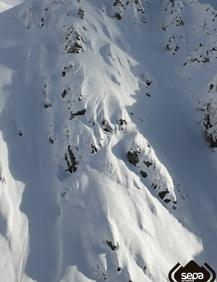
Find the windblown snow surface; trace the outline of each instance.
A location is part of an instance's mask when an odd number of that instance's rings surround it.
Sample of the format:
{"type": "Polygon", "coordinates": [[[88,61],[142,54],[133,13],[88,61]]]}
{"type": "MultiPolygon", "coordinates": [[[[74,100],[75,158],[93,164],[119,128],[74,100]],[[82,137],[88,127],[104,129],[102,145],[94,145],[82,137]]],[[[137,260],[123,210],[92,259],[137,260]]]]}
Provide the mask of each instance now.
{"type": "Polygon", "coordinates": [[[207,262],[217,270],[217,159],[215,149],[217,145],[217,10],[215,0],[137,0],[31,0],[24,2],[0,1],[0,135],[0,282],[100,282],[104,281],[119,282],[168,282],[167,273],[178,262],[184,265],[192,258],[200,264],[207,262]]]}

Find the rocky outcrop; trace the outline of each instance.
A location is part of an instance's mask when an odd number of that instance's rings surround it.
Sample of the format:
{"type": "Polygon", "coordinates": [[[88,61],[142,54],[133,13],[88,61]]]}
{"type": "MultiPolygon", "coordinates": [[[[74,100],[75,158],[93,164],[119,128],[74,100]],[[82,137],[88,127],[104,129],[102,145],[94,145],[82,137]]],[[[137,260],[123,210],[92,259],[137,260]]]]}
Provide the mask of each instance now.
{"type": "Polygon", "coordinates": [[[65,51],[68,53],[75,54],[73,53],[78,54],[84,51],[84,47],[83,46],[85,42],[84,43],[84,39],[81,34],[77,31],[76,30],[73,26],[69,26],[71,27],[68,27],[65,33],[65,51]]]}
{"type": "MultiPolygon", "coordinates": [[[[129,1],[131,0],[113,0],[114,14],[114,18],[115,18],[120,21],[123,18],[127,8],[130,6],[131,10],[133,8],[137,13],[140,19],[143,23],[146,23],[147,21],[145,14],[145,10],[144,5],[141,0],[129,1]],[[132,6],[133,4],[133,7],[132,6]]],[[[143,3],[146,3],[146,1],[143,1],[143,3]]]]}
{"type": "Polygon", "coordinates": [[[72,119],[76,117],[76,116],[80,116],[85,115],[86,111],[86,109],[81,109],[83,110],[80,110],[76,112],[71,112],[71,116],[70,119],[72,119]]]}
{"type": "Polygon", "coordinates": [[[137,151],[128,151],[127,154],[128,161],[135,166],[137,165],[138,162],[139,164],[139,157],[140,153],[137,151]]]}
{"type": "Polygon", "coordinates": [[[217,119],[217,109],[214,104],[207,103],[205,107],[204,114],[204,118],[203,122],[205,129],[205,136],[208,143],[211,148],[213,148],[217,147],[217,132],[216,127],[217,119]]]}
{"type": "Polygon", "coordinates": [[[67,153],[65,155],[65,160],[67,164],[67,169],[65,170],[71,173],[76,172],[78,167],[78,161],[76,159],[75,155],[72,150],[70,145],[69,144],[67,151],[67,153]]]}
{"type": "Polygon", "coordinates": [[[162,170],[160,167],[161,165],[157,159],[152,152],[152,149],[148,143],[146,149],[141,150],[140,146],[136,145],[135,147],[138,149],[130,149],[127,153],[127,159],[133,166],[137,168],[139,174],[145,182],[148,187],[154,189],[157,193],[158,197],[165,203],[170,205],[174,209],[176,209],[177,202],[176,198],[174,194],[174,190],[173,183],[169,176],[170,175],[162,174],[161,176],[162,170]]]}

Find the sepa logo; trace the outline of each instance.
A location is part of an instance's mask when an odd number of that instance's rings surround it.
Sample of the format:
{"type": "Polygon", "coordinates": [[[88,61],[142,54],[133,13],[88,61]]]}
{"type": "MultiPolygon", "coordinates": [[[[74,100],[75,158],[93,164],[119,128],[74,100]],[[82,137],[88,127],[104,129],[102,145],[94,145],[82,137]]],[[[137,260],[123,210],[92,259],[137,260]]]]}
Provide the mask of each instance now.
{"type": "Polygon", "coordinates": [[[179,264],[179,263],[175,265],[169,273],[168,277],[171,282],[211,282],[215,281],[216,275],[215,271],[206,263],[205,262],[203,266],[199,266],[195,261],[191,260],[188,264],[183,267],[179,264]]]}

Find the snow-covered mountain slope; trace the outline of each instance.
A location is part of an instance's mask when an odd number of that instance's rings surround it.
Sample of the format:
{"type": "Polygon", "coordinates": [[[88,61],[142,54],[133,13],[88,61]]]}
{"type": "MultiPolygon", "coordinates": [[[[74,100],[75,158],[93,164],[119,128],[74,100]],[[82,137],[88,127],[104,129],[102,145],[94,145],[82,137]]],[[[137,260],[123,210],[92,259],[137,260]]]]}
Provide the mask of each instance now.
{"type": "Polygon", "coordinates": [[[216,110],[216,83],[217,49],[216,42],[217,12],[211,1],[163,0],[150,1],[104,0],[29,0],[0,14],[0,87],[1,91],[0,118],[0,282],[75,282],[106,281],[117,282],[168,281],[168,272],[178,262],[184,265],[192,258],[202,264],[206,261],[217,270],[216,240],[217,236],[217,194],[216,190],[217,174],[215,146],[217,117],[216,110]]]}
{"type": "Polygon", "coordinates": [[[21,4],[23,1],[21,0],[1,0],[0,3],[0,12],[3,12],[16,6],[17,5],[21,4]]]}

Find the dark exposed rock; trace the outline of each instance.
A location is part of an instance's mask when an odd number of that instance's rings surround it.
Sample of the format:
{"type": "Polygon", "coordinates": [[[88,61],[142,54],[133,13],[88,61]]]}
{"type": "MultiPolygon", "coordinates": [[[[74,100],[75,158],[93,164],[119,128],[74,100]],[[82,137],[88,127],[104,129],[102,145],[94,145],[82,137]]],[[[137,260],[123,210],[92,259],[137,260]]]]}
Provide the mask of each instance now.
{"type": "Polygon", "coordinates": [[[210,148],[216,148],[217,146],[217,141],[215,137],[215,136],[212,135],[206,132],[206,139],[208,143],[210,148]]]}
{"type": "Polygon", "coordinates": [[[49,142],[52,144],[54,144],[54,139],[51,137],[49,137],[49,142]]]}
{"type": "Polygon", "coordinates": [[[135,167],[138,162],[139,164],[139,152],[137,151],[128,151],[127,153],[127,157],[130,163],[134,165],[135,167]]]}
{"type": "Polygon", "coordinates": [[[86,109],[83,109],[74,113],[72,111],[71,114],[70,119],[72,119],[76,117],[76,116],[80,116],[85,115],[86,111],[86,109]]]}
{"type": "Polygon", "coordinates": [[[44,108],[46,109],[52,107],[51,103],[46,102],[45,104],[44,102],[44,108]]]}
{"type": "Polygon", "coordinates": [[[167,42],[166,47],[167,50],[172,52],[173,55],[175,55],[177,51],[181,48],[178,45],[178,41],[179,43],[181,38],[182,40],[182,36],[174,36],[174,35],[170,37],[167,42]]]}
{"type": "Polygon", "coordinates": [[[123,7],[124,6],[121,0],[114,0],[113,5],[114,7],[115,5],[115,7],[119,5],[123,7]]]}
{"type": "Polygon", "coordinates": [[[106,240],[106,242],[112,251],[114,251],[118,250],[118,243],[116,246],[113,242],[112,244],[112,241],[110,241],[106,240]]]}
{"type": "Polygon", "coordinates": [[[65,51],[68,53],[78,53],[76,54],[83,52],[84,50],[82,44],[83,46],[84,41],[83,37],[77,32],[73,26],[69,26],[67,30],[65,36],[65,51]]]}
{"type": "Polygon", "coordinates": [[[204,125],[207,130],[212,127],[212,123],[211,125],[209,110],[210,112],[210,105],[211,107],[210,103],[207,103],[205,111],[204,124],[204,125]]]}
{"type": "Polygon", "coordinates": [[[23,136],[23,134],[21,130],[18,130],[18,134],[19,136],[23,136]]]}
{"type": "Polygon", "coordinates": [[[44,25],[44,18],[42,17],[40,21],[40,24],[42,28],[44,25]]]}
{"type": "Polygon", "coordinates": [[[165,203],[169,203],[170,201],[170,199],[165,199],[164,201],[165,203]]]}
{"type": "Polygon", "coordinates": [[[6,184],[6,179],[2,176],[0,176],[0,181],[2,184],[6,184]]]}
{"type": "Polygon", "coordinates": [[[140,173],[145,179],[147,177],[147,173],[145,171],[141,170],[140,169],[140,173]]]}
{"type": "Polygon", "coordinates": [[[212,84],[210,84],[209,90],[211,91],[213,89],[214,85],[212,84]]]}
{"type": "Polygon", "coordinates": [[[202,60],[203,63],[206,63],[210,62],[210,58],[208,57],[204,57],[202,60]]]}
{"type": "Polygon", "coordinates": [[[114,16],[117,20],[121,20],[122,18],[121,14],[117,12],[116,12],[114,16]]]}
{"type": "Polygon", "coordinates": [[[148,168],[149,167],[154,163],[148,161],[144,161],[144,162],[148,168]]]}
{"type": "Polygon", "coordinates": [[[211,149],[212,148],[216,148],[217,146],[217,133],[216,135],[215,131],[212,133],[210,133],[210,129],[214,128],[211,122],[211,111],[212,113],[211,104],[207,102],[205,112],[204,119],[203,123],[205,128],[205,136],[208,143],[211,149]]]}
{"type": "Polygon", "coordinates": [[[91,144],[91,149],[92,147],[91,153],[96,153],[98,150],[94,144],[91,144]]]}
{"type": "Polygon", "coordinates": [[[146,85],[149,86],[154,82],[150,80],[146,80],[146,85]]]}
{"type": "Polygon", "coordinates": [[[63,99],[64,98],[66,98],[64,97],[68,94],[67,93],[66,89],[64,89],[61,95],[63,99]]]}
{"type": "Polygon", "coordinates": [[[74,68],[74,64],[73,63],[69,63],[69,64],[64,66],[64,71],[67,72],[68,72],[74,68]]]}
{"type": "Polygon", "coordinates": [[[159,196],[161,199],[165,199],[163,198],[170,192],[167,190],[165,191],[163,191],[159,192],[159,196]]]}
{"type": "Polygon", "coordinates": [[[83,49],[81,45],[79,43],[75,42],[69,49],[68,47],[67,53],[75,53],[79,54],[82,49],[83,49]]]}
{"type": "Polygon", "coordinates": [[[105,132],[109,132],[109,133],[113,132],[113,130],[111,126],[107,120],[106,122],[105,118],[102,122],[102,127],[105,132]]]}
{"type": "Polygon", "coordinates": [[[134,2],[133,5],[135,10],[138,14],[139,17],[141,21],[145,23],[147,22],[145,16],[144,17],[145,12],[143,6],[140,1],[136,0],[132,1],[127,0],[113,0],[113,7],[114,5],[116,12],[115,10],[114,16],[117,20],[121,20],[123,17],[128,5],[131,3],[129,2],[134,2]]]}
{"type": "Polygon", "coordinates": [[[127,121],[124,119],[120,119],[119,121],[119,125],[127,125],[127,121]]]}
{"type": "Polygon", "coordinates": [[[84,10],[80,7],[78,10],[78,16],[82,19],[84,19],[84,10]]]}
{"type": "Polygon", "coordinates": [[[67,164],[67,171],[69,171],[71,173],[76,172],[78,167],[78,163],[74,154],[72,151],[70,144],[68,147],[68,151],[65,155],[65,159],[67,164]]]}

